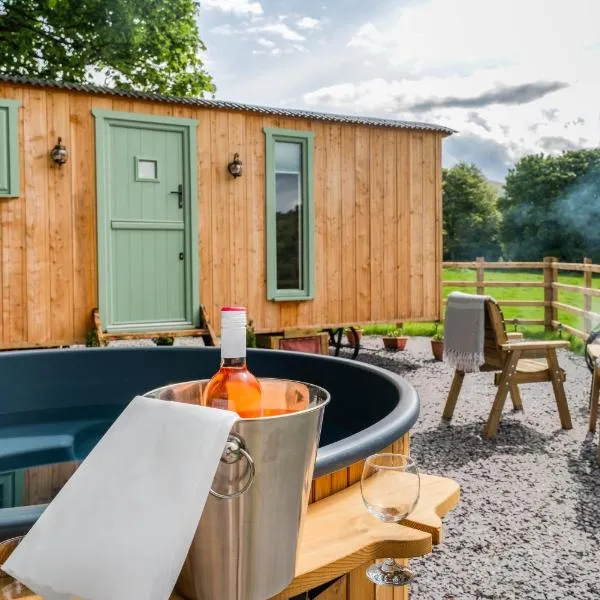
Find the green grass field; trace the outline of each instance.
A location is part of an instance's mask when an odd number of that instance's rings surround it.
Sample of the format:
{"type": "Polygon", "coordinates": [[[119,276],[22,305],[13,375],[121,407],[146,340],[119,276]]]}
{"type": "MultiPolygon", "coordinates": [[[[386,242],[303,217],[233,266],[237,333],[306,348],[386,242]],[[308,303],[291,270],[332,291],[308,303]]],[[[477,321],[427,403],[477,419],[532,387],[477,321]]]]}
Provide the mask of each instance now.
{"type": "MultiPolygon", "coordinates": [[[[484,290],[502,304],[502,300],[543,300],[544,292],[543,288],[516,287],[502,288],[493,287],[484,290]]],[[[543,281],[542,270],[486,270],[485,281],[543,281]]],[[[543,307],[508,307],[503,307],[503,312],[507,320],[516,318],[526,320],[543,319],[543,307]]],[[[476,281],[476,271],[471,269],[445,268],[443,275],[445,281],[476,281]]],[[[435,330],[435,325],[431,323],[405,323],[406,334],[416,336],[420,335],[431,336],[435,330]]],[[[528,326],[518,325],[516,329],[529,338],[559,338],[559,333],[545,334],[542,326],[528,326]]],[[[583,295],[573,291],[559,290],[558,295],[559,302],[583,309],[583,295]]],[[[558,310],[558,320],[562,323],[581,330],[584,329],[582,317],[558,310]]],[[[566,273],[559,275],[559,282],[564,284],[584,286],[583,273],[566,273]]],[[[365,326],[365,334],[384,334],[390,326],[365,326]]],[[[584,343],[562,332],[562,339],[570,339],[573,350],[581,351],[584,343]]],[[[471,288],[444,287],[444,299],[452,291],[457,290],[476,294],[475,286],[471,288]]],[[[592,299],[592,311],[600,313],[600,297],[592,299]]],[[[600,275],[593,275],[592,287],[600,289],[600,275]]],[[[600,325],[600,315],[596,322],[591,323],[593,327],[600,325]]],[[[514,330],[514,326],[508,325],[509,330],[514,330]]]]}

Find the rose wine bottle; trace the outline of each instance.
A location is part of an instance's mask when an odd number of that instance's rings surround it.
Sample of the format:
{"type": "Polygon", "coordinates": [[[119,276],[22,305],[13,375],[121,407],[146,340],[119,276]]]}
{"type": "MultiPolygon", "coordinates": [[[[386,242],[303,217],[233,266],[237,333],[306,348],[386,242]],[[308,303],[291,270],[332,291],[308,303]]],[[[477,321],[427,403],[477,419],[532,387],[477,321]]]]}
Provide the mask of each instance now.
{"type": "Polygon", "coordinates": [[[203,404],[210,407],[230,410],[238,413],[241,418],[254,418],[264,416],[261,400],[261,386],[256,377],[248,370],[246,362],[246,310],[242,307],[222,307],[221,312],[221,365],[217,373],[210,380],[203,391],[203,404]]]}
{"type": "Polygon", "coordinates": [[[307,386],[299,382],[273,379],[265,379],[261,382],[248,370],[246,362],[246,310],[242,307],[222,307],[221,312],[221,363],[220,368],[207,384],[203,392],[202,403],[207,406],[237,412],[241,418],[252,418],[282,415],[305,409],[309,407],[309,392],[307,386]]]}

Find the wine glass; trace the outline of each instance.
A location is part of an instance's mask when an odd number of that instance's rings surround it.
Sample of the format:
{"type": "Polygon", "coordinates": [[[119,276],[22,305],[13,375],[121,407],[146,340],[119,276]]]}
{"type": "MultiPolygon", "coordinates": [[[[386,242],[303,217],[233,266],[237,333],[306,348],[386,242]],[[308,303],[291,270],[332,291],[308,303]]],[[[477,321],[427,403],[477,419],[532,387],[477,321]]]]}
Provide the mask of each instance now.
{"type": "MultiPolygon", "coordinates": [[[[413,459],[406,455],[391,453],[381,453],[369,456],[366,460],[363,469],[361,480],[361,492],[364,503],[369,512],[382,521],[399,523],[413,511],[418,501],[420,492],[420,480],[418,470],[413,459]]],[[[407,567],[400,565],[392,558],[387,558],[379,564],[372,564],[367,569],[366,574],[369,579],[378,585],[389,586],[402,586],[408,584],[413,576],[412,571],[407,567]]]]}

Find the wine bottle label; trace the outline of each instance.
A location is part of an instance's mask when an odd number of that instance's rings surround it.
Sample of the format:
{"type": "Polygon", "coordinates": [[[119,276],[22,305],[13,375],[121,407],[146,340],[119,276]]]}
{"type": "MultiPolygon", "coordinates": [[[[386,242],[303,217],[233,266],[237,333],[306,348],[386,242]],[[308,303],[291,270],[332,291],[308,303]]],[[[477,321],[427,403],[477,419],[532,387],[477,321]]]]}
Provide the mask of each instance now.
{"type": "Polygon", "coordinates": [[[221,312],[221,356],[226,359],[235,358],[242,358],[246,357],[246,310],[236,308],[234,309],[223,309],[221,312]]]}
{"type": "Polygon", "coordinates": [[[246,333],[245,328],[236,328],[223,329],[221,337],[221,354],[222,358],[241,358],[246,357],[246,333]]]}

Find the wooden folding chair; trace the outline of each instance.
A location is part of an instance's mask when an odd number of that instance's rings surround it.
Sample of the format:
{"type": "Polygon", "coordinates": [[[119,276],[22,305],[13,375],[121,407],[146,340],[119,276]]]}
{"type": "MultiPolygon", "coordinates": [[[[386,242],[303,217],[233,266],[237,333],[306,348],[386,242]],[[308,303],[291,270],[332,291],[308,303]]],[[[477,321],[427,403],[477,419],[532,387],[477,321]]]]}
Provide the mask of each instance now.
{"type": "MultiPolygon", "coordinates": [[[[494,383],[498,388],[484,432],[485,437],[493,437],[496,433],[506,398],[509,392],[515,410],[523,410],[518,384],[525,383],[551,382],[553,387],[561,423],[563,429],[572,429],[572,424],[563,384],[566,378],[564,370],[558,364],[556,349],[568,347],[568,341],[524,341],[513,334],[507,334],[503,315],[497,303],[492,300],[485,300],[485,311],[484,363],[480,371],[495,371],[494,383]]],[[[443,413],[443,418],[451,420],[465,375],[462,371],[456,370],[443,413]]]]}

